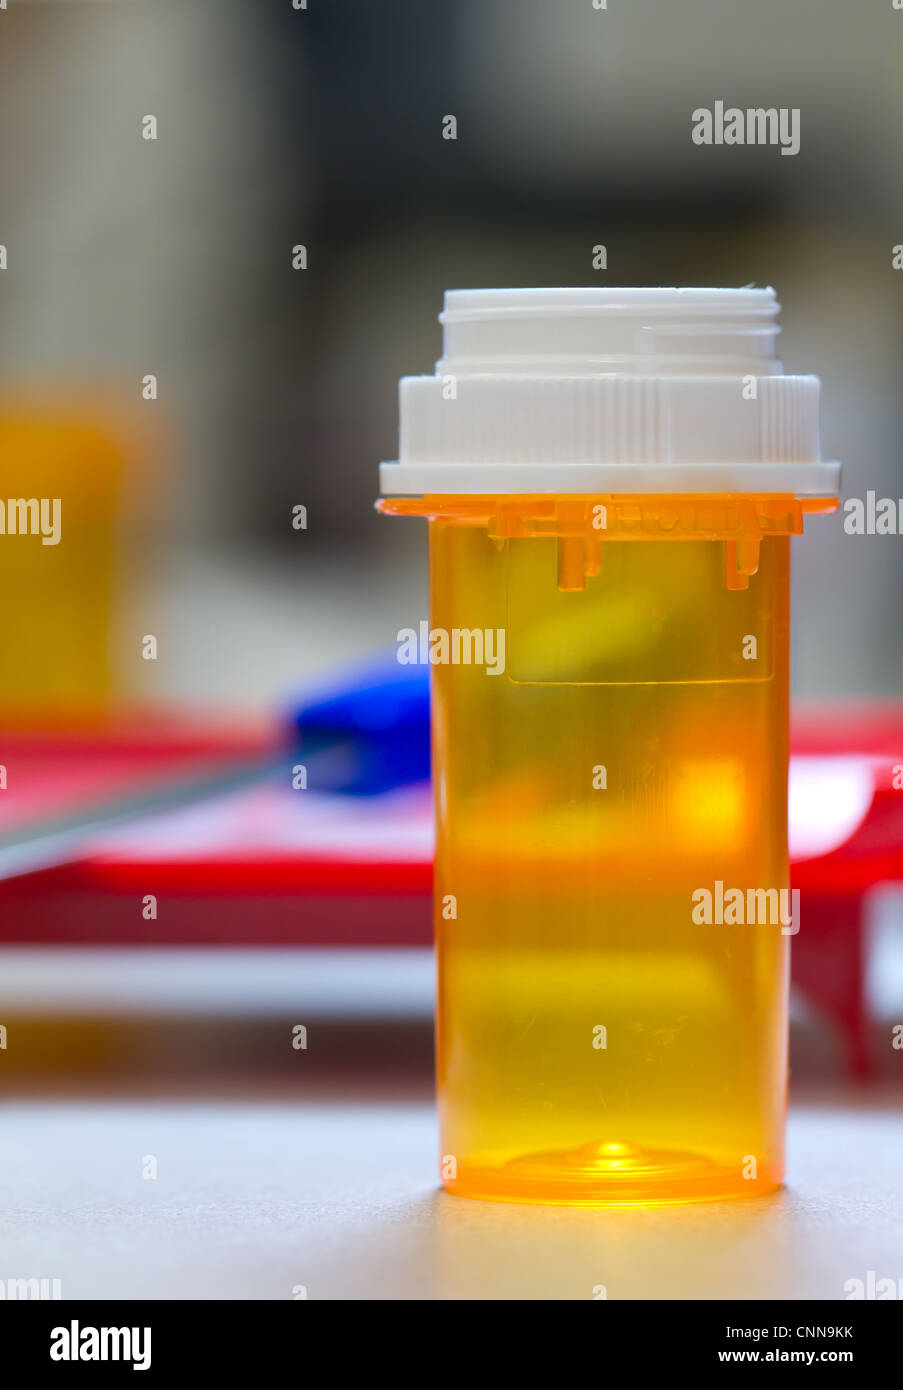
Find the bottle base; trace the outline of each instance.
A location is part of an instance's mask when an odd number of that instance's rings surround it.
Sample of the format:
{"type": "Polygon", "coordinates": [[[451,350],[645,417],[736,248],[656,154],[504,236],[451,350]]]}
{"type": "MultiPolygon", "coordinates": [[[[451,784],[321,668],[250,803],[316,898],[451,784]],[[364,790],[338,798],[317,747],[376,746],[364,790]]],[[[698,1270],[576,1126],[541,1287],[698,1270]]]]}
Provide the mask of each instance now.
{"type": "Polygon", "coordinates": [[[454,1179],[446,1179],[443,1186],[452,1194],[475,1199],[520,1203],[601,1207],[670,1205],[768,1195],[781,1187],[783,1174],[772,1170],[757,1177],[744,1176],[744,1169],[726,1169],[701,1155],[688,1152],[640,1148],[630,1143],[590,1143],[572,1150],[522,1155],[494,1168],[465,1166],[454,1179]]]}

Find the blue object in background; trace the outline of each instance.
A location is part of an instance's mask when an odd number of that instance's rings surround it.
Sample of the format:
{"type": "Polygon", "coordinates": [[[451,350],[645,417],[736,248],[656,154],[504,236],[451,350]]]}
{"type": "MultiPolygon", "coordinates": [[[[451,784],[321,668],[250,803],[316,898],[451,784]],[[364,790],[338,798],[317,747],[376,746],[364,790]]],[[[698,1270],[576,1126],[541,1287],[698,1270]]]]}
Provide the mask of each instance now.
{"type": "Polygon", "coordinates": [[[308,769],[308,789],[333,791],[356,795],[374,795],[406,784],[430,778],[430,726],[429,667],[398,664],[394,647],[391,653],[336,680],[335,685],[301,701],[290,717],[301,757],[308,769]]]}

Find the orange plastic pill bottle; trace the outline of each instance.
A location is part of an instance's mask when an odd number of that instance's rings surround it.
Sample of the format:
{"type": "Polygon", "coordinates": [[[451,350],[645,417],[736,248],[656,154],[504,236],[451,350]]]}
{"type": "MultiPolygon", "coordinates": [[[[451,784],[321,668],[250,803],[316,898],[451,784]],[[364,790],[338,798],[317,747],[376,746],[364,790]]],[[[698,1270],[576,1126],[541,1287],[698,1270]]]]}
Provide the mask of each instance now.
{"type": "Polygon", "coordinates": [[[437,831],[435,917],[438,962],[437,1061],[442,1181],[450,1191],[475,1198],[593,1205],[659,1203],[763,1194],[780,1185],[784,1174],[789,946],[800,919],[787,879],[789,537],[802,531],[804,513],[835,508],[840,468],[819,458],[817,377],[785,375],[775,352],[779,306],[771,289],[591,289],[456,291],[445,296],[443,355],[433,375],[400,382],[400,460],[381,466],[382,511],[429,519],[433,761],[437,831]]]}

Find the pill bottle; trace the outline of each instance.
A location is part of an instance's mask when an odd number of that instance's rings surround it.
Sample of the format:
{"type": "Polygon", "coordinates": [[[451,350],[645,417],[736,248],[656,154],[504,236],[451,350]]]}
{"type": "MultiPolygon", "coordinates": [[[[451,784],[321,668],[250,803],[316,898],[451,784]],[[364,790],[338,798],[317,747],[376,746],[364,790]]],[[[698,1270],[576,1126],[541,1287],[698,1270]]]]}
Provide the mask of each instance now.
{"type": "Polygon", "coordinates": [[[786,375],[776,353],[779,308],[773,289],[590,289],[455,290],[445,297],[443,353],[434,375],[401,380],[399,461],[381,465],[381,511],[429,520],[433,778],[436,820],[437,1063],[441,1179],[450,1192],[477,1198],[586,1205],[656,1204],[765,1194],[782,1182],[787,1078],[789,947],[801,919],[788,882],[789,542],[807,514],[836,508],[840,466],[820,460],[817,377],[786,375]]]}

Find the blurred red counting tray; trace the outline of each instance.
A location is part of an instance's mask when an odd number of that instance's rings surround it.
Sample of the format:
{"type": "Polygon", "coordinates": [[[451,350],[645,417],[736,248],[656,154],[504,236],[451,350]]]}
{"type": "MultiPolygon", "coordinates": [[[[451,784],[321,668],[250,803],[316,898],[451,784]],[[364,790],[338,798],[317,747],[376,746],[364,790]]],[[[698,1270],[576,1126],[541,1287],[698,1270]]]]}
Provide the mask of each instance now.
{"type": "MultiPolygon", "coordinates": [[[[196,802],[87,833],[70,861],[0,881],[0,941],[6,943],[366,946],[428,944],[432,938],[432,809],[429,785],[420,783],[369,798],[295,791],[282,779],[232,789],[196,802]],[[157,918],[146,920],[141,907],[148,894],[157,898],[157,918]]],[[[795,711],[790,775],[790,833],[793,885],[803,892],[804,927],[793,942],[794,981],[848,1031],[853,1064],[862,1066],[863,899],[874,885],[903,879],[903,706],[857,705],[795,711]]],[[[262,760],[278,751],[265,731],[223,733],[211,738],[177,723],[104,739],[4,741],[9,788],[0,797],[0,830],[110,796],[165,785],[169,779],[212,773],[226,762],[262,760]]]]}

